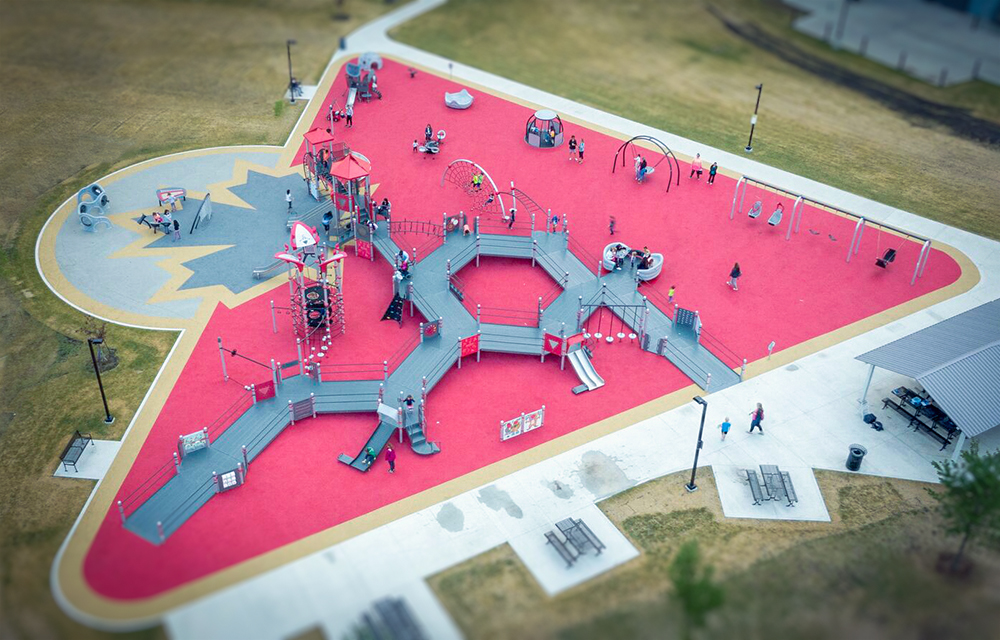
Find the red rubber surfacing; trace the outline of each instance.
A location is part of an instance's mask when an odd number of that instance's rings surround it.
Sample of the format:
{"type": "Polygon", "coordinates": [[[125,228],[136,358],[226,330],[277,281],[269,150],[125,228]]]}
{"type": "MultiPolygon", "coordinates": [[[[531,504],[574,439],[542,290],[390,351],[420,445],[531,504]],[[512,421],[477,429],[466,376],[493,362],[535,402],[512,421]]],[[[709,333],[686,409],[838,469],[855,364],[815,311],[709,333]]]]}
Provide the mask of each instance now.
{"type": "MultiPolygon", "coordinates": [[[[533,110],[474,89],[475,105],[465,112],[446,109],[442,95],[459,85],[423,72],[410,81],[405,66],[388,60],[378,79],[386,99],[355,107],[355,127],[335,134],[372,160],[377,196],[392,199],[394,218],[440,221],[442,212],[469,208],[469,202],[455,186],[440,187],[441,175],[450,160],[461,157],[481,163],[503,190],[511,180],[544,207],[569,216],[570,234],[596,256],[608,241],[607,216],[617,217],[617,239],[634,246],[648,245],[667,257],[663,275],[649,287],[664,295],[675,284],[680,305],[700,311],[707,330],[749,362],[762,358],[771,339],[780,351],[956,282],[962,271],[953,258],[935,249],[917,286],[908,285],[920,245],[867,230],[859,254],[845,263],[853,222],[809,206],[805,210],[800,232],[786,243],[784,225],[773,229],[765,223],[777,197],[748,188],[744,208],[759,198],[765,203],[761,219],[728,219],[735,181],[720,175],[712,186],[686,177],[665,193],[666,162],[641,186],[632,179],[631,158],[612,175],[611,164],[620,140],[568,123],[568,132],[586,140],[586,163],[568,162],[565,147],[545,152],[523,143],[523,125],[533,110]],[[439,158],[413,155],[410,145],[428,123],[448,133],[439,158]],[[895,263],[885,270],[874,267],[874,257],[890,246],[899,251],[895,263]],[[738,293],[723,285],[736,259],[744,272],[738,293]]],[[[691,382],[664,360],[619,344],[599,346],[594,363],[607,386],[575,397],[570,390],[580,382],[556,360],[489,354],[449,372],[428,397],[429,437],[441,443],[442,453],[428,457],[414,455],[406,443],[398,448],[397,473],[390,476],[382,459],[365,475],[335,461],[340,452],[356,453],[375,425],[375,415],[325,416],[289,427],[254,463],[245,486],[213,499],[158,548],[121,528],[116,508],[110,507],[83,564],[86,581],[98,594],[123,601],[153,596],[347,521],[683,387],[691,382]],[[522,437],[499,443],[499,421],[546,405],[546,426],[522,437]],[[646,375],[634,375],[638,363],[646,375]]],[[[296,355],[288,318],[279,318],[279,334],[270,330],[269,299],[283,305],[288,290],[283,285],[235,309],[217,308],[153,426],[115,500],[125,496],[169,460],[178,436],[208,425],[240,396],[241,386],[222,381],[216,337],[256,359],[292,360],[296,355]]],[[[403,327],[379,320],[391,297],[388,265],[349,257],[346,268],[347,335],[336,339],[333,362],[381,362],[413,339],[419,317],[406,320],[403,327]]],[[[483,306],[530,306],[552,283],[542,272],[501,260],[485,260],[480,268],[466,267],[460,275],[483,306]]],[[[260,382],[270,375],[250,363],[230,361],[230,375],[241,382],[260,382]]],[[[341,75],[330,94],[339,99],[344,87],[341,75]]]]}

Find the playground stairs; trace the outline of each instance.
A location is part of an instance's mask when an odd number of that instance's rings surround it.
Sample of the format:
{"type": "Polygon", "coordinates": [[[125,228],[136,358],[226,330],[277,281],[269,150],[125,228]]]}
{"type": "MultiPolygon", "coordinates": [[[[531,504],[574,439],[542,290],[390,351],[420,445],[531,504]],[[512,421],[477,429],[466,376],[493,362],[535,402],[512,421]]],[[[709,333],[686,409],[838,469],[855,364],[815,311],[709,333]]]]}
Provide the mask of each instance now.
{"type": "Polygon", "coordinates": [[[416,453],[422,455],[430,455],[440,452],[440,446],[435,442],[431,442],[427,440],[424,428],[425,424],[418,411],[405,411],[406,420],[405,429],[410,440],[412,450],[416,453]]]}

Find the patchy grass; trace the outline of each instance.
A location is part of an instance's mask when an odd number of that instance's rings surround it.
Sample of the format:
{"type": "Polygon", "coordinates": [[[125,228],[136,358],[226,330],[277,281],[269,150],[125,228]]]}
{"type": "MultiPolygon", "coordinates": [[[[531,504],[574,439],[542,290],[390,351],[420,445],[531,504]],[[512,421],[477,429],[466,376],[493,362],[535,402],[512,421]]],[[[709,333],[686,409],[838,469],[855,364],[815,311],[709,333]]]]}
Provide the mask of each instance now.
{"type": "Polygon", "coordinates": [[[949,545],[920,483],[818,471],[817,477],[831,513],[831,523],[724,519],[712,476],[701,477],[698,492],[689,495],[683,488],[685,474],[677,474],[622,492],[599,505],[642,553],[637,559],[551,599],[547,597],[510,547],[503,545],[430,578],[430,585],[468,638],[674,638],[679,636],[679,613],[673,600],[667,570],[677,550],[688,540],[697,539],[707,562],[713,564],[726,592],[726,604],[710,617],[703,638],[840,638],[985,637],[998,622],[1000,550],[977,551],[978,572],[971,581],[959,584],[933,571],[937,551],[949,545]],[[948,593],[949,607],[941,607],[942,593],[948,593]]]}
{"type": "Polygon", "coordinates": [[[845,190],[990,237],[1000,238],[1000,226],[992,212],[1000,194],[1000,149],[954,136],[944,126],[904,115],[853,90],[829,82],[756,47],[728,30],[712,12],[716,9],[732,21],[752,25],[827,62],[927,100],[962,108],[977,117],[1000,123],[1000,88],[980,82],[939,89],[792,31],[789,8],[771,0],[716,0],[711,4],[641,0],[612,4],[598,0],[511,0],[501,3],[453,0],[446,5],[396,29],[393,37],[444,56],[724,150],[739,153],[745,147],[759,81],[765,85],[755,137],[753,159],[845,190]],[[559,16],[533,29],[524,16],[559,16]],[[541,37],[540,28],[553,28],[552,37],[541,37]]]}
{"type": "MultiPolygon", "coordinates": [[[[177,336],[109,325],[107,340],[122,362],[102,377],[115,423],[107,427],[84,335],[85,317],[51,295],[34,268],[34,242],[45,220],[62,201],[90,182],[134,162],[172,152],[218,145],[284,142],[303,105],[274,107],[287,87],[286,38],[296,38],[292,61],[302,83],[315,82],[341,36],[388,8],[380,0],[347,0],[337,9],[350,19],[333,22],[330,3],[317,0],[272,0],[244,1],[37,0],[5,3],[0,24],[0,111],[0,248],[0,504],[0,638],[96,638],[110,635],[79,625],[60,612],[49,590],[49,572],[56,552],[91,491],[94,482],[52,478],[59,454],[75,428],[101,439],[120,439],[177,336]]],[[[163,638],[162,628],[130,635],[143,638],[163,638]]]]}

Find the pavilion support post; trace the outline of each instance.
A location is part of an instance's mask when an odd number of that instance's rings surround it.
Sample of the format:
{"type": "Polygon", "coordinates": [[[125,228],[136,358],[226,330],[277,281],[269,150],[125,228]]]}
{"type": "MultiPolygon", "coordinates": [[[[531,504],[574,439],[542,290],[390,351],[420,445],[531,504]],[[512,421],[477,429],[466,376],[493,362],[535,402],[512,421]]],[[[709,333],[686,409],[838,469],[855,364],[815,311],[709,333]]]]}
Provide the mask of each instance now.
{"type": "Polygon", "coordinates": [[[960,457],[965,444],[967,439],[967,437],[964,431],[960,431],[958,439],[954,446],[954,449],[951,456],[951,461],[957,461],[960,457]]]}
{"type": "Polygon", "coordinates": [[[867,397],[873,377],[875,365],[869,365],[869,369],[863,391],[858,401],[861,408],[861,413],[863,417],[866,412],[867,408],[867,397]]]}

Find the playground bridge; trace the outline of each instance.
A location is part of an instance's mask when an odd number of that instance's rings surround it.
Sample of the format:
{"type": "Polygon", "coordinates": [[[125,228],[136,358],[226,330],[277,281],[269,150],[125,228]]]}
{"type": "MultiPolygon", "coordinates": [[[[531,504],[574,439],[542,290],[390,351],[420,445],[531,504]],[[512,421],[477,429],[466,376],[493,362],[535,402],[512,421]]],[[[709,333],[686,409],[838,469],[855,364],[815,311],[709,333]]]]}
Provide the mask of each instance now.
{"type": "MultiPolygon", "coordinates": [[[[423,257],[412,269],[405,291],[407,301],[437,330],[429,337],[421,324],[420,340],[390,373],[385,361],[381,380],[324,380],[321,365],[301,369],[308,374],[276,379],[273,398],[259,399],[253,389],[254,401],[230,425],[220,424],[215,438],[206,430],[207,447],[174,460],[175,474],[169,475],[170,462],[117,504],[124,527],[154,544],[161,544],[216,493],[231,488],[220,481],[220,473],[234,471],[240,484],[251,462],[286,428],[302,419],[328,413],[377,412],[379,423],[356,455],[340,455],[340,461],[360,471],[367,471],[371,463],[364,454],[369,447],[378,455],[396,430],[401,441],[405,430],[415,453],[429,455],[441,449],[424,434],[424,402],[426,395],[456,362],[460,365],[461,339],[478,336],[478,351],[544,356],[544,334],[577,334],[594,311],[605,306],[637,335],[642,349],[665,357],[705,390],[718,390],[740,382],[739,359],[715,342],[729,364],[705,346],[708,337],[697,322],[674,322],[671,305],[661,300],[662,310],[639,290],[639,285],[629,268],[603,273],[598,259],[596,274],[573,252],[565,221],[562,232],[517,228],[505,233],[483,233],[477,218],[473,235],[441,228],[440,246],[423,257]],[[528,258],[552,277],[562,290],[549,301],[539,298],[537,317],[524,326],[485,322],[464,305],[451,277],[459,270],[484,256],[528,258]],[[410,394],[421,400],[413,409],[404,408],[403,398],[410,394]]],[[[391,236],[393,223],[381,225],[372,235],[373,247],[393,265],[400,248],[391,236]]],[[[599,380],[584,350],[578,350],[570,360],[583,382],[599,380]]]]}

